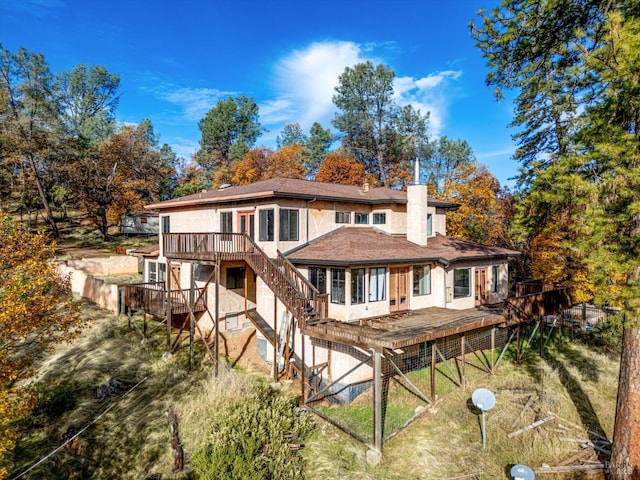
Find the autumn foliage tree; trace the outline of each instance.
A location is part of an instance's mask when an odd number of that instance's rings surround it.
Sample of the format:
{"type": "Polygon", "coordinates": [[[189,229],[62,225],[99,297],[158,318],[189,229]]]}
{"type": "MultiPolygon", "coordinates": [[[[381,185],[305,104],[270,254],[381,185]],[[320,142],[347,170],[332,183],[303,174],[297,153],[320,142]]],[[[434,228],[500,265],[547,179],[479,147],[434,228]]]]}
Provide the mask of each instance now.
{"type": "Polygon", "coordinates": [[[365,167],[361,162],[339,150],[339,151],[327,153],[319,166],[315,177],[315,181],[351,185],[359,185],[367,181],[373,186],[377,178],[373,175],[367,175],[365,167]]]}
{"type": "Polygon", "coordinates": [[[263,180],[280,177],[293,178],[304,178],[305,174],[305,169],[302,163],[301,153],[303,148],[300,144],[295,143],[281,148],[275,152],[266,147],[254,148],[247,153],[242,160],[235,163],[232,168],[233,173],[232,182],[237,185],[243,185],[252,183],[263,180]]]}
{"type": "Polygon", "coordinates": [[[2,466],[7,454],[12,450],[16,436],[12,428],[12,423],[31,408],[29,391],[17,383],[32,375],[32,362],[34,354],[50,347],[57,342],[68,339],[78,332],[81,326],[79,314],[74,306],[68,279],[60,276],[57,272],[53,261],[55,257],[55,245],[48,243],[45,234],[31,234],[23,231],[6,215],[0,214],[0,340],[2,347],[0,351],[0,478],[4,478],[7,472],[2,466]]]}
{"type": "Polygon", "coordinates": [[[121,215],[141,209],[145,204],[159,200],[164,179],[173,174],[175,156],[164,154],[157,147],[157,140],[150,122],[146,120],[135,126],[126,126],[103,142],[93,151],[81,158],[69,173],[74,180],[73,185],[79,201],[105,240],[108,236],[110,226],[118,223],[121,215]]]}

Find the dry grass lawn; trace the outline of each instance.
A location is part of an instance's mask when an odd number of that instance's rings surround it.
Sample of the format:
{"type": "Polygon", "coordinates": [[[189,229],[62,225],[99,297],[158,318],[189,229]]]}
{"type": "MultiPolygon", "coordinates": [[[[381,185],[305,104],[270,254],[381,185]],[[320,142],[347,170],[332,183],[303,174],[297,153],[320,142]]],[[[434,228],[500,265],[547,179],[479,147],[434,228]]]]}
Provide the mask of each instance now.
{"type": "MultiPolygon", "coordinates": [[[[189,469],[189,457],[199,445],[207,416],[225,396],[241,396],[246,382],[257,376],[268,377],[268,368],[255,357],[254,337],[249,333],[227,337],[224,347],[234,368],[221,367],[219,380],[211,376],[211,361],[199,343],[196,350],[197,368],[189,373],[187,339],[169,359],[162,359],[166,339],[164,327],[151,321],[148,340],[142,341],[139,318],[133,320],[136,328],[128,329],[126,319],[120,320],[88,304],[82,308],[88,326],[79,339],[59,346],[52,354],[42,359],[36,379],[44,396],[39,410],[23,424],[23,436],[14,455],[13,476],[23,471],[62,443],[65,432],[85,429],[70,448],[63,449],[21,478],[36,479],[145,479],[156,473],[163,479],[194,478],[189,469]],[[165,412],[172,406],[180,420],[180,434],[186,455],[186,469],[181,472],[172,472],[173,461],[165,412]],[[95,399],[96,388],[114,378],[140,385],[124,397],[109,397],[100,402],[95,399]]],[[[594,352],[582,346],[565,344],[562,348],[551,345],[545,361],[532,354],[521,366],[502,360],[497,374],[449,395],[385,445],[384,456],[377,467],[367,463],[367,448],[318,418],[316,431],[300,451],[305,460],[307,479],[451,479],[456,478],[507,479],[510,464],[524,463],[536,468],[544,464],[555,465],[581,449],[574,439],[589,438],[592,432],[611,438],[615,405],[618,359],[594,352]],[[496,393],[497,404],[487,415],[487,449],[482,451],[479,417],[469,402],[472,391],[478,387],[487,387],[496,393]],[[552,411],[558,419],[509,439],[507,434],[548,415],[552,411]],[[528,409],[522,409],[531,397],[528,409]]],[[[294,384],[284,388],[300,388],[294,384]]]]}

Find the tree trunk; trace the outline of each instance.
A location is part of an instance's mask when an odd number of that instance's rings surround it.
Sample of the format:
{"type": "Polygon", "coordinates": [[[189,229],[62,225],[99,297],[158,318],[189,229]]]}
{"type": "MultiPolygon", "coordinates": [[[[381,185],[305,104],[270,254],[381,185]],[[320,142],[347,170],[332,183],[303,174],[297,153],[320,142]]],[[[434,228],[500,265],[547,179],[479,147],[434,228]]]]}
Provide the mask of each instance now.
{"type": "Polygon", "coordinates": [[[640,327],[635,326],[625,328],[623,334],[618,390],[611,460],[607,476],[608,480],[631,480],[640,479],[640,327]]]}
{"type": "Polygon", "coordinates": [[[36,165],[35,160],[30,154],[28,157],[28,162],[34,176],[35,181],[39,195],[41,201],[46,214],[46,218],[51,228],[53,238],[58,239],[60,238],[58,229],[57,224],[49,206],[48,197],[45,191],[39,176],[36,165]]]}

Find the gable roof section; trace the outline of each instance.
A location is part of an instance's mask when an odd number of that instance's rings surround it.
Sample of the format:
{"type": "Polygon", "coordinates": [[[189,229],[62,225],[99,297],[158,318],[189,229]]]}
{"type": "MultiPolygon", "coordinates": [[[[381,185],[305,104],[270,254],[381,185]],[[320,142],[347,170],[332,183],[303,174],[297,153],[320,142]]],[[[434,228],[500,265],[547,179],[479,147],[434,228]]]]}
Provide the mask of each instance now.
{"type": "MultiPolygon", "coordinates": [[[[407,204],[407,192],[385,188],[371,188],[366,191],[360,186],[318,182],[308,180],[287,178],[275,178],[246,185],[229,187],[215,190],[207,191],[146,206],[146,209],[161,210],[239,201],[248,201],[267,198],[295,198],[307,200],[319,200],[342,201],[366,204],[386,204],[390,203],[407,204]]],[[[429,204],[438,207],[453,209],[457,208],[457,204],[429,197],[429,204]]]]}
{"type": "Polygon", "coordinates": [[[429,238],[427,246],[421,246],[407,240],[406,236],[391,235],[374,228],[343,227],[284,254],[293,264],[328,265],[347,265],[384,264],[415,262],[436,262],[446,265],[457,261],[496,258],[503,258],[520,255],[517,251],[497,247],[487,246],[464,240],[447,237],[439,234],[429,238]]]}

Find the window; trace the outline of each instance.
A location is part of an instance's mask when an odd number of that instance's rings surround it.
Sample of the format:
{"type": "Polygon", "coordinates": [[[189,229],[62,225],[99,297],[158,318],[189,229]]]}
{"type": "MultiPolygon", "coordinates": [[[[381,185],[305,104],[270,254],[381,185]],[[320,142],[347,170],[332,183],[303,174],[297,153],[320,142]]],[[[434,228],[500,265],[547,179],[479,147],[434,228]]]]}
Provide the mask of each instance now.
{"type": "Polygon", "coordinates": [[[335,222],[338,224],[350,224],[350,213],[348,212],[336,212],[335,215],[335,222]]]}
{"type": "Polygon", "coordinates": [[[235,267],[233,268],[227,268],[226,281],[226,285],[227,289],[238,289],[244,287],[244,279],[245,267],[235,267]]]}
{"type": "Polygon", "coordinates": [[[163,216],[162,219],[162,233],[170,233],[170,217],[168,216],[163,216]]]}
{"type": "Polygon", "coordinates": [[[267,209],[265,210],[259,210],[259,241],[274,241],[274,209],[267,209]]]}
{"type": "Polygon", "coordinates": [[[151,282],[157,282],[157,263],[155,262],[149,262],[148,265],[149,269],[148,276],[148,281],[151,282]]]}
{"type": "Polygon", "coordinates": [[[365,302],[365,268],[359,268],[357,269],[351,269],[351,304],[361,304],[365,302]]]}
{"type": "Polygon", "coordinates": [[[498,292],[499,288],[499,266],[495,264],[492,268],[491,290],[494,293],[498,292]]]}
{"type": "Polygon", "coordinates": [[[167,273],[166,267],[168,266],[164,263],[158,263],[158,282],[162,282],[162,283],[166,282],[167,277],[167,273]]]}
{"type": "Polygon", "coordinates": [[[427,236],[431,236],[433,235],[432,218],[432,214],[427,214],[427,222],[426,226],[427,230],[427,236]]]}
{"type": "Polygon", "coordinates": [[[470,282],[470,271],[469,267],[464,269],[454,269],[454,298],[469,297],[471,293],[470,282]]]}
{"type": "Polygon", "coordinates": [[[340,304],[345,304],[345,269],[331,269],[331,303],[340,304]]]}
{"type": "Polygon", "coordinates": [[[308,276],[309,274],[309,280],[314,287],[322,294],[326,293],[326,268],[313,267],[309,267],[308,276]]]}
{"type": "Polygon", "coordinates": [[[427,265],[413,266],[413,293],[415,296],[431,294],[431,266],[427,265]]]}
{"type": "Polygon", "coordinates": [[[354,217],[355,223],[356,224],[368,224],[369,222],[368,217],[369,219],[368,213],[355,213],[354,217]]]}
{"type": "Polygon", "coordinates": [[[196,281],[206,282],[210,277],[214,271],[214,265],[199,264],[195,264],[194,277],[196,281]]]}
{"type": "Polygon", "coordinates": [[[386,268],[382,267],[378,267],[376,268],[371,268],[369,271],[369,301],[372,302],[377,301],[381,301],[385,300],[386,296],[386,268]]]}
{"type": "Polygon", "coordinates": [[[223,233],[232,233],[233,230],[232,225],[232,212],[221,212],[220,215],[220,232],[223,233]]]}
{"type": "Polygon", "coordinates": [[[279,236],[280,241],[298,241],[298,210],[286,209],[281,209],[279,217],[280,221],[279,236]]]}
{"type": "Polygon", "coordinates": [[[374,213],[373,216],[373,224],[386,224],[386,213],[374,213]]]}

